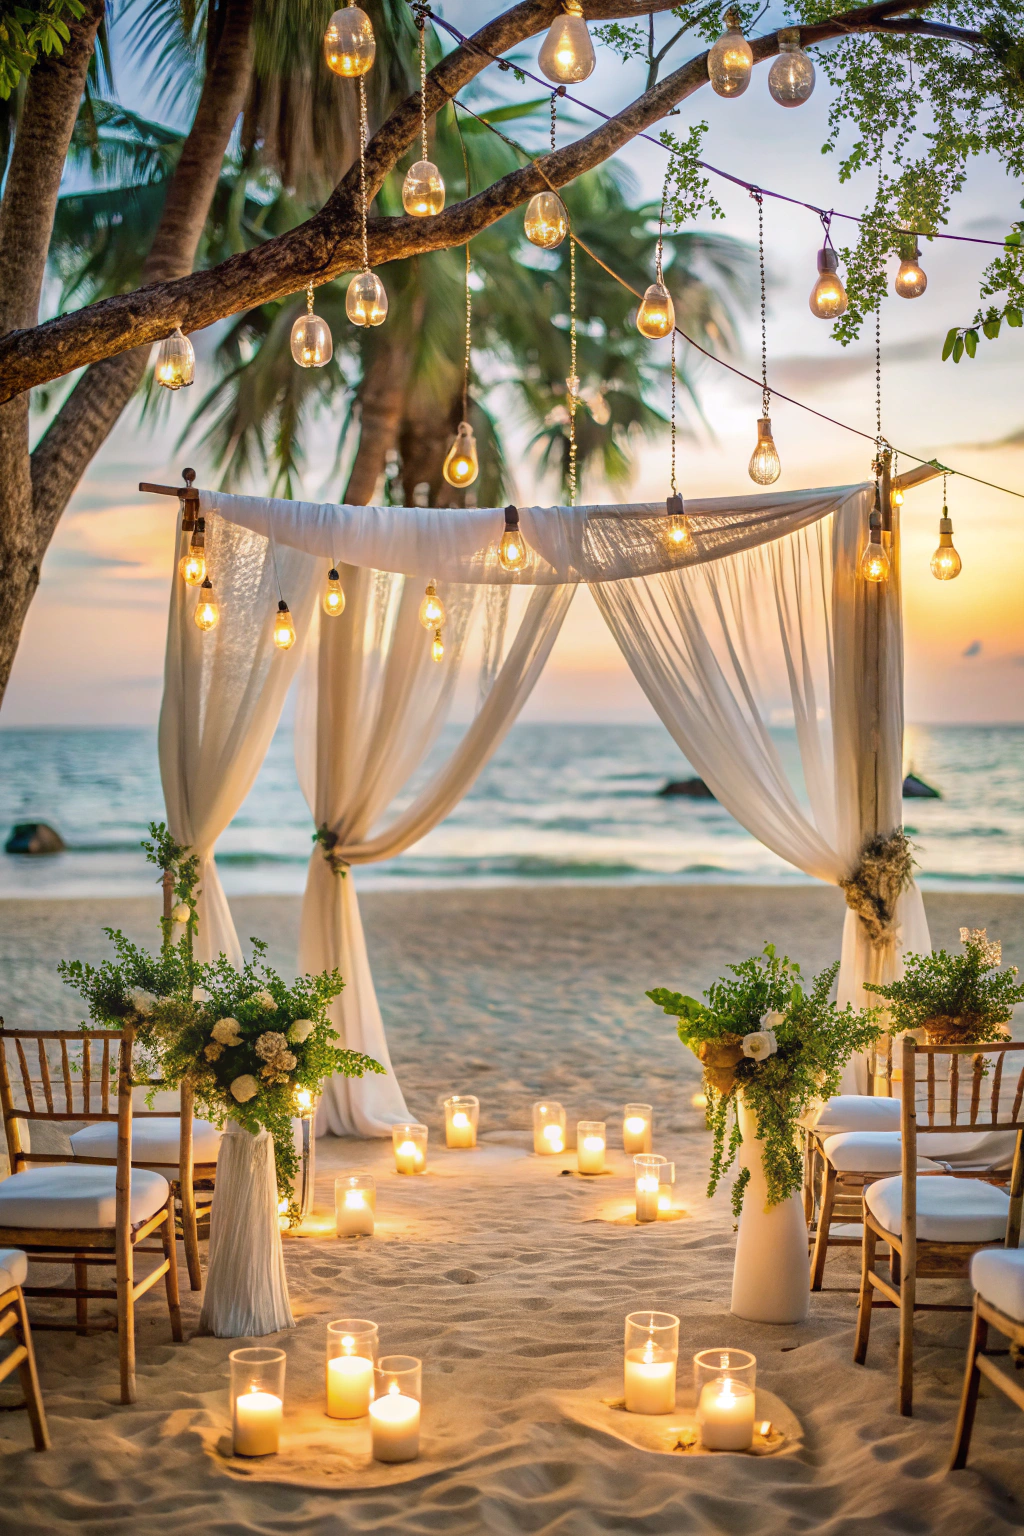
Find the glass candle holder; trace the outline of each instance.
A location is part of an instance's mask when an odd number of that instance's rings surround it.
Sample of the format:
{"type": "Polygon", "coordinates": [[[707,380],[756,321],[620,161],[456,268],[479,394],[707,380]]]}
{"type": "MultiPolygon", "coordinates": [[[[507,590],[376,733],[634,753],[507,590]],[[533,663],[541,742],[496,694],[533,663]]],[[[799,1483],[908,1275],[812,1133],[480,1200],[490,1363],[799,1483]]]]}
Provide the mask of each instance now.
{"type": "Polygon", "coordinates": [[[644,1104],[627,1104],[624,1109],[623,1128],[623,1149],[628,1154],[651,1153],[653,1115],[652,1106],[644,1104]]]}
{"type": "Polygon", "coordinates": [[[606,1126],[604,1122],[594,1122],[582,1121],[577,1123],[577,1148],[578,1170],[580,1174],[592,1175],[603,1173],[605,1166],[606,1136],[606,1126]]]}
{"type": "Polygon", "coordinates": [[[543,1156],[565,1152],[566,1140],[566,1116],[564,1108],[560,1103],[548,1101],[533,1104],[534,1152],[543,1156]]]}
{"type": "Polygon", "coordinates": [[[694,1355],[694,1374],[697,1414],[702,1443],[707,1449],[740,1451],[749,1449],[752,1444],[755,1414],[756,1357],[748,1351],[716,1348],[702,1351],[694,1355]]]}
{"type": "Polygon", "coordinates": [[[428,1127],[417,1123],[395,1124],[392,1128],[394,1152],[397,1172],[401,1174],[420,1174],[425,1172],[427,1155],[428,1127]]]}
{"type": "Polygon", "coordinates": [[[376,1323],[360,1319],[341,1319],[327,1324],[326,1355],[327,1416],[342,1419],[352,1419],[367,1416],[374,1396],[375,1369],[378,1347],[378,1329],[376,1323]]]}
{"type": "Polygon", "coordinates": [[[625,1324],[624,1391],[626,1411],[651,1415],[671,1413],[675,1410],[679,1320],[675,1315],[659,1312],[637,1312],[627,1316],[625,1324]]]}
{"type": "Polygon", "coordinates": [[[335,1177],[335,1190],[336,1233],[340,1237],[373,1236],[375,1223],[376,1193],[374,1177],[367,1172],[335,1177]]]}
{"type": "Polygon", "coordinates": [[[277,1453],[282,1421],[286,1357],[283,1350],[265,1347],[250,1347],[232,1351],[229,1356],[233,1454],[245,1456],[262,1456],[277,1453]]]}
{"type": "Polygon", "coordinates": [[[420,1408],[422,1395],[421,1362],[416,1357],[396,1356],[380,1357],[376,1365],[374,1381],[374,1398],[369,1407],[373,1459],[383,1462],[402,1462],[416,1459],[419,1453],[420,1408]]]}
{"type": "Polygon", "coordinates": [[[652,1222],[657,1220],[659,1212],[662,1208],[661,1201],[664,1186],[669,1186],[674,1179],[674,1166],[662,1155],[646,1153],[634,1156],[636,1215],[637,1222],[652,1222]]]}
{"type": "Polygon", "coordinates": [[[446,1141],[447,1148],[472,1148],[476,1146],[479,1115],[479,1101],[477,1097],[469,1095],[453,1095],[444,1101],[446,1141]]]}

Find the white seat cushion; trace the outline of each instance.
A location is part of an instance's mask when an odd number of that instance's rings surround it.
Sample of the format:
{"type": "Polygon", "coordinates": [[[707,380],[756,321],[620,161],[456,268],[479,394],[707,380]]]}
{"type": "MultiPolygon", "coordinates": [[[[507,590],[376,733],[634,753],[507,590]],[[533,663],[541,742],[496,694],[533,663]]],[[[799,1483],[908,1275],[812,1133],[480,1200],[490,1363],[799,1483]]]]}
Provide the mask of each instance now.
{"type": "Polygon", "coordinates": [[[919,1127],[918,1147],[934,1157],[939,1157],[955,1165],[961,1164],[994,1169],[1010,1169],[1015,1151],[1017,1134],[1013,1131],[986,1131],[944,1136],[940,1134],[921,1136],[919,1127]]]}
{"type": "MultiPolygon", "coordinates": [[[[135,1166],[157,1166],[162,1172],[165,1165],[177,1166],[179,1157],[180,1118],[176,1116],[132,1120],[132,1161],[135,1166]]],[[[97,1157],[116,1158],[117,1124],[109,1121],[91,1123],[70,1137],[72,1149],[76,1157],[97,1157]]],[[[193,1159],[196,1164],[215,1163],[218,1156],[222,1132],[208,1122],[193,1119],[193,1159]]]]}
{"type": "MultiPolygon", "coordinates": [[[[0,1182],[0,1227],[109,1229],[114,1227],[116,1206],[116,1167],[68,1163],[29,1168],[0,1182]]],[[[146,1169],[132,1169],[130,1219],[133,1226],[145,1221],[167,1202],[170,1186],[162,1175],[146,1169]]]]}
{"type": "Polygon", "coordinates": [[[823,1103],[816,1119],[808,1123],[822,1136],[849,1131],[871,1131],[900,1130],[901,1105],[899,1099],[864,1095],[839,1095],[823,1103]]]}
{"type": "MultiPolygon", "coordinates": [[[[825,1137],[823,1151],[828,1160],[837,1171],[872,1175],[895,1174],[901,1172],[901,1137],[898,1131],[851,1131],[825,1137]]],[[[921,1172],[942,1172],[941,1164],[921,1156],[919,1151],[918,1168],[921,1172]]]]}
{"type": "Polygon", "coordinates": [[[982,1251],[974,1256],[971,1263],[971,1280],[974,1287],[985,1300],[1008,1316],[1018,1321],[1024,1321],[1024,1250],[991,1249],[982,1251]]]}
{"type": "MultiPolygon", "coordinates": [[[[1005,1191],[983,1181],[946,1176],[930,1177],[917,1180],[917,1235],[924,1240],[963,1243],[997,1241],[1004,1238],[1010,1202],[1005,1191]]],[[[864,1194],[866,1206],[884,1230],[899,1235],[901,1231],[902,1177],[893,1177],[869,1185],[864,1194]]]]}
{"type": "Polygon", "coordinates": [[[14,1286],[24,1285],[27,1276],[28,1264],[26,1255],[21,1249],[0,1249],[0,1293],[14,1286]]]}

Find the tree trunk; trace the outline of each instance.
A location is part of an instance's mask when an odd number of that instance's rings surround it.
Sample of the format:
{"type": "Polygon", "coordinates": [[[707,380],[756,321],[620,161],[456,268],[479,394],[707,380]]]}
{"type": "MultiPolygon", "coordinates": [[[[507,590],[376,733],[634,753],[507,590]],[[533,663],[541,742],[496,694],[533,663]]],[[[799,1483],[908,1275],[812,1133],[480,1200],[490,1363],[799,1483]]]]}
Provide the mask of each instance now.
{"type": "Polygon", "coordinates": [[[435,403],[421,397],[408,402],[399,437],[399,447],[406,504],[413,505],[416,488],[425,485],[429,487],[427,504],[433,506],[452,506],[465,504],[465,493],[457,491],[445,481],[442,473],[444,461],[462,414],[461,383],[446,413],[439,410],[435,403]]]}
{"type": "Polygon", "coordinates": [[[345,504],[366,505],[371,501],[377,482],[385,467],[388,450],[396,448],[411,364],[410,351],[401,337],[386,338],[374,337],[374,350],[360,388],[360,424],[359,441],[344,495],[345,504]]]}

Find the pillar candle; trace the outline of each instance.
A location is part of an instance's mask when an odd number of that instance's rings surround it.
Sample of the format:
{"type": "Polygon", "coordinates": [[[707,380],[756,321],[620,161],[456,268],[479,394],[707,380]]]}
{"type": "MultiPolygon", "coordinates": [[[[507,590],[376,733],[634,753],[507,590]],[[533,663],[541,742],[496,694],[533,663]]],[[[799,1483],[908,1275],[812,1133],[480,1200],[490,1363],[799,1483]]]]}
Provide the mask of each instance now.
{"type": "Polygon", "coordinates": [[[702,1442],[706,1448],[720,1450],[748,1450],[752,1444],[755,1407],[755,1395],[750,1389],[728,1378],[721,1378],[707,1384],[702,1388],[698,1410],[702,1442]]]}
{"type": "Polygon", "coordinates": [[[233,1432],[233,1447],[235,1455],[258,1456],[277,1453],[283,1410],[282,1398],[270,1393],[254,1391],[238,1396],[235,1401],[233,1432]]]}
{"type": "Polygon", "coordinates": [[[369,1191],[362,1189],[349,1189],[344,1192],[344,1199],[336,1212],[336,1228],[338,1236],[373,1235],[375,1222],[373,1206],[369,1198],[369,1191]]]}
{"type": "Polygon", "coordinates": [[[400,1462],[415,1459],[419,1453],[420,1404],[417,1399],[395,1392],[390,1392],[370,1403],[370,1415],[373,1459],[383,1462],[400,1462]]]}
{"type": "Polygon", "coordinates": [[[455,1110],[452,1114],[446,1129],[446,1139],[448,1148],[473,1148],[476,1144],[475,1133],[471,1118],[465,1110],[455,1110]]]}
{"type": "Polygon", "coordinates": [[[648,1117],[635,1114],[625,1116],[623,1123],[623,1147],[626,1154],[638,1154],[651,1152],[651,1125],[648,1117]]]}
{"type": "Polygon", "coordinates": [[[561,1126],[556,1123],[549,1123],[543,1127],[543,1145],[534,1147],[536,1151],[548,1153],[560,1153],[564,1151],[564,1134],[561,1126]]]}
{"type": "Polygon", "coordinates": [[[578,1160],[578,1171],[582,1174],[598,1174],[603,1172],[605,1164],[605,1139],[601,1136],[591,1133],[587,1133],[579,1140],[577,1148],[578,1160]]]}
{"type": "Polygon", "coordinates": [[[396,1166],[398,1172],[404,1174],[414,1174],[422,1170],[426,1159],[414,1141],[408,1139],[399,1143],[395,1150],[396,1166]]]}
{"type": "Polygon", "coordinates": [[[655,1175],[645,1174],[635,1180],[636,1200],[636,1221],[641,1222],[652,1222],[657,1220],[660,1203],[660,1181],[655,1175]]]}
{"type": "Polygon", "coordinates": [[[673,1412],[675,1408],[676,1374],[676,1359],[654,1359],[654,1351],[650,1346],[626,1351],[624,1366],[625,1376],[625,1406],[627,1411],[642,1414],[664,1414],[673,1412]]]}
{"type": "Polygon", "coordinates": [[[327,1360],[327,1416],[346,1419],[363,1417],[368,1413],[373,1396],[374,1364],[371,1359],[356,1355],[340,1355],[327,1360]]]}

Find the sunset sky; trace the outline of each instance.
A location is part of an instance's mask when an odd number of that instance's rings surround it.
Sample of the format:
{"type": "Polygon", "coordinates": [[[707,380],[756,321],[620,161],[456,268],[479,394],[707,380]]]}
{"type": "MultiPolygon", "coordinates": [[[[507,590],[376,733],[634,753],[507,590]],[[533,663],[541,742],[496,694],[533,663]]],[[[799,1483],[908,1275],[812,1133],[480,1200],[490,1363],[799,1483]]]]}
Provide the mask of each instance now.
{"type": "MultiPolygon", "coordinates": [[[[203,464],[199,451],[176,446],[191,403],[177,398],[158,432],[140,429],[136,407],[129,410],[79,488],[45,563],[2,715],[2,724],[151,723],[158,712],[175,503],[138,495],[139,478],[176,480],[182,463],[203,464]]],[[[953,478],[948,495],[964,571],[956,582],[940,585],[927,569],[937,538],[941,481],[911,493],[903,510],[908,719],[922,721],[1024,721],[1024,501],[953,478]]],[[[895,446],[1024,493],[1024,331],[1010,331],[958,366],[938,361],[945,330],[974,316],[978,276],[992,248],[937,241],[922,254],[929,290],[912,303],[891,295],[883,309],[883,427],[895,446]]],[[[844,352],[807,307],[821,231],[816,215],[767,200],[764,215],[769,274],[769,379],[779,388],[862,430],[873,432],[873,356],[868,340],[844,352]]],[[[852,213],[862,210],[864,187],[837,183],[837,156],[822,156],[829,95],[824,77],[807,106],[786,112],[770,99],[762,66],[742,100],[724,101],[705,89],[685,103],[674,129],[707,118],[706,156],[712,163],[769,188],[852,213]]],[[[648,719],[651,714],[584,590],[579,594],[527,719],[648,719]]],[[[745,494],[752,489],[746,470],[760,405],[759,393],[708,363],[698,373],[701,402],[711,430],[683,446],[680,478],[685,495],[745,494]]],[[[778,489],[851,482],[869,476],[870,444],[777,401],[771,414],[784,471],[778,489]]],[[[993,165],[977,167],[948,227],[956,233],[1000,239],[1017,213],[1019,194],[993,165]]],[[[642,76],[599,49],[597,70],[578,95],[609,111],[642,90],[642,76]]],[[[728,216],[714,227],[746,241],[756,240],[756,211],[746,193],[719,180],[714,189],[728,216]]],[[[640,451],[632,497],[658,500],[667,493],[668,443],[647,445],[640,451]]],[[[646,145],[623,154],[644,196],[658,197],[663,166],[656,150],[646,145]]],[[[464,27],[500,9],[495,0],[447,0],[443,14],[464,27]]],[[[312,456],[304,494],[332,500],[327,453],[312,456]]],[[[517,488],[522,503],[550,501],[552,490],[524,472],[517,488]]],[[[142,84],[122,60],[119,78],[123,94],[148,106],[142,84]]],[[[754,316],[743,333],[749,371],[756,372],[754,316]]],[[[494,75],[494,90],[517,91],[511,77],[494,75]]],[[[599,485],[588,485],[582,500],[610,499],[599,485]]]]}

